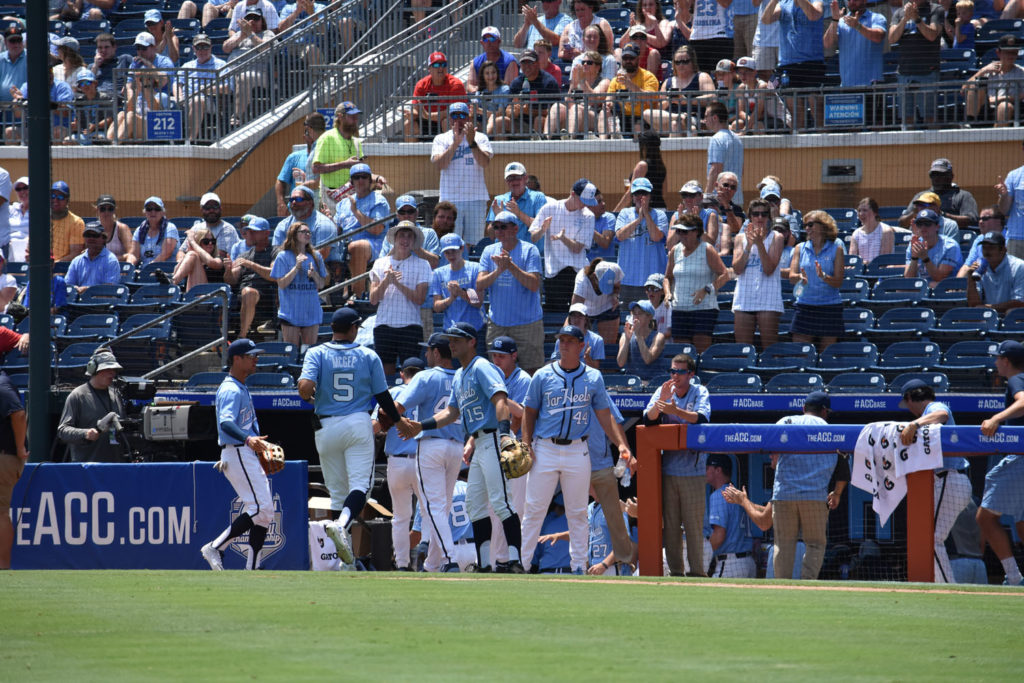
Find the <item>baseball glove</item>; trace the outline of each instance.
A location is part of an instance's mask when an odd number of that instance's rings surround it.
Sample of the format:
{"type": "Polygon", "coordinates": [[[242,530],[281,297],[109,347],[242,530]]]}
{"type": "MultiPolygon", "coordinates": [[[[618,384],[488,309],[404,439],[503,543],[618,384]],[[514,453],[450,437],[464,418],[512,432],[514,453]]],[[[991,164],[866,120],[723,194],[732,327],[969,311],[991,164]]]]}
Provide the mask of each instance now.
{"type": "Polygon", "coordinates": [[[507,479],[514,479],[526,475],[533,466],[533,458],[528,447],[520,441],[509,437],[507,440],[503,439],[503,444],[499,456],[500,465],[507,479]]]}
{"type": "Polygon", "coordinates": [[[265,440],[258,441],[263,446],[257,452],[261,466],[267,475],[272,475],[282,470],[285,464],[285,456],[283,448],[279,445],[265,440]]]}

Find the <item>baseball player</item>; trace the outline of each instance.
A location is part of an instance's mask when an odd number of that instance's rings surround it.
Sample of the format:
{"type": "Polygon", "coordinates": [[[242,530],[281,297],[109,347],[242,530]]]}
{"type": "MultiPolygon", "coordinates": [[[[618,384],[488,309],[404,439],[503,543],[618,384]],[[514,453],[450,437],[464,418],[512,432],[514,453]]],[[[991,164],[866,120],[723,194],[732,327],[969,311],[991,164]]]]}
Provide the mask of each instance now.
{"type": "Polygon", "coordinates": [[[448,426],[461,416],[465,433],[473,437],[475,445],[469,471],[467,501],[477,551],[478,569],[488,572],[491,565],[491,521],[488,515],[488,500],[501,522],[510,556],[508,565],[495,565],[495,572],[524,573],[520,558],[521,533],[520,518],[510,505],[508,486],[500,465],[498,455],[501,443],[512,439],[506,388],[501,372],[487,360],[476,356],[477,331],[470,323],[459,322],[445,330],[452,354],[459,362],[460,368],[456,371],[448,406],[422,422],[407,422],[397,428],[404,438],[413,438],[421,432],[448,426]]]}
{"type": "MultiPolygon", "coordinates": [[[[966,508],[971,498],[972,486],[967,474],[969,464],[966,458],[943,456],[943,466],[934,470],[934,583],[956,583],[946,548],[945,541],[962,510],[966,508]]],[[[902,399],[899,405],[912,413],[916,418],[907,424],[900,435],[901,443],[908,446],[916,440],[918,428],[923,425],[934,424],[956,425],[952,412],[947,404],[936,401],[934,389],[922,380],[909,380],[902,388],[902,399]]]]}
{"type": "Polygon", "coordinates": [[[214,571],[223,571],[223,553],[233,539],[249,531],[249,547],[244,569],[254,570],[259,568],[261,551],[275,511],[268,479],[254,450],[264,438],[259,435],[259,427],[251,397],[244,380],[256,370],[256,356],[264,351],[246,337],[233,341],[228,350],[229,375],[223,380],[216,394],[216,409],[218,442],[221,447],[221,460],[216,466],[228,479],[242,503],[242,511],[218,537],[201,548],[201,554],[214,571]]]}
{"type": "MultiPolygon", "coordinates": [[[[588,507],[589,547],[589,566],[586,572],[590,575],[598,575],[613,576],[617,575],[630,576],[634,573],[631,564],[617,561],[617,556],[612,547],[613,539],[609,523],[609,519],[621,519],[624,527],[629,528],[628,516],[625,510],[625,503],[620,500],[617,504],[619,514],[611,513],[611,518],[607,516],[604,508],[596,498],[588,507]]],[[[636,541],[635,528],[629,537],[632,543],[636,541]]],[[[591,495],[595,493],[592,486],[591,495]]]]}
{"type": "MultiPolygon", "coordinates": [[[[419,507],[427,523],[425,536],[430,545],[424,566],[427,571],[459,572],[459,567],[453,554],[453,541],[448,523],[452,502],[452,492],[462,463],[463,439],[461,424],[457,421],[445,427],[422,431],[417,439],[416,474],[420,492],[419,507]]],[[[456,370],[452,369],[451,352],[447,339],[439,333],[431,334],[426,345],[426,358],[429,368],[415,376],[399,395],[396,402],[400,412],[414,410],[416,415],[432,415],[447,408],[456,370]]]]}
{"type": "MultiPolygon", "coordinates": [[[[452,494],[452,506],[448,522],[454,545],[454,557],[461,571],[465,571],[476,562],[476,552],[473,540],[472,527],[470,522],[466,504],[467,484],[460,471],[461,476],[456,482],[452,494]]],[[[421,510],[417,509],[413,524],[413,533],[421,532],[422,524],[422,515],[421,510]]]]}
{"type": "Polygon", "coordinates": [[[400,416],[387,386],[380,358],[370,350],[355,343],[362,319],[354,309],[344,307],[335,311],[332,317],[332,341],[313,347],[306,354],[298,384],[298,393],[302,399],[313,404],[318,425],[315,434],[315,442],[320,458],[324,481],[330,495],[332,522],[325,525],[325,532],[335,543],[339,558],[348,565],[354,562],[349,533],[350,521],[361,512],[366,500],[366,494],[373,482],[374,440],[370,416],[371,400],[375,398],[383,411],[399,428],[408,421],[400,416]]]}
{"type": "Polygon", "coordinates": [[[628,460],[632,457],[622,427],[611,418],[610,401],[600,372],[580,362],[579,356],[586,337],[578,327],[568,325],[561,328],[556,335],[563,353],[559,361],[541,368],[532,378],[524,404],[522,439],[534,452],[535,462],[529,477],[523,525],[524,557],[532,558],[542,523],[557,483],[561,483],[570,535],[570,555],[572,572],[582,574],[585,570],[588,551],[587,505],[591,470],[587,439],[592,409],[604,431],[618,447],[619,457],[628,460]]]}
{"type": "MultiPolygon", "coordinates": [[[[392,501],[393,515],[391,529],[396,570],[403,571],[410,571],[410,538],[409,531],[414,509],[413,498],[421,499],[416,473],[416,443],[401,439],[393,426],[386,432],[384,450],[387,457],[387,482],[392,501]]],[[[416,358],[408,358],[401,364],[400,373],[404,384],[388,390],[395,399],[418,372],[426,369],[423,360],[416,358]]],[[[373,425],[375,433],[379,433],[380,425],[376,420],[373,425]]],[[[411,418],[417,417],[415,411],[405,413],[411,418]]]]}
{"type": "Polygon", "coordinates": [[[713,489],[708,504],[707,533],[714,558],[708,572],[709,576],[724,578],[756,578],[756,568],[752,552],[753,546],[748,517],[740,507],[728,503],[723,494],[730,484],[732,473],[732,463],[728,456],[721,454],[709,454],[706,460],[706,479],[713,489]]]}
{"type": "MultiPolygon", "coordinates": [[[[608,442],[599,421],[592,414],[587,442],[590,459],[590,475],[591,495],[603,509],[613,510],[619,505],[619,487],[614,471],[615,462],[609,453],[608,442]]],[[[606,560],[605,566],[613,569],[612,574],[616,573],[613,566],[616,562],[628,566],[618,567],[619,573],[631,576],[633,567],[626,567],[633,564],[635,549],[628,530],[628,523],[619,523],[619,516],[614,515],[605,521],[608,533],[605,543],[610,541],[615,556],[606,560]]],[[[625,420],[614,403],[609,401],[609,408],[613,421],[621,425],[625,420]]],[[[633,471],[636,467],[635,458],[631,458],[628,464],[633,471]]],[[[601,555],[596,561],[605,560],[605,555],[601,555]]],[[[592,554],[591,563],[592,568],[595,559],[592,554]]]]}

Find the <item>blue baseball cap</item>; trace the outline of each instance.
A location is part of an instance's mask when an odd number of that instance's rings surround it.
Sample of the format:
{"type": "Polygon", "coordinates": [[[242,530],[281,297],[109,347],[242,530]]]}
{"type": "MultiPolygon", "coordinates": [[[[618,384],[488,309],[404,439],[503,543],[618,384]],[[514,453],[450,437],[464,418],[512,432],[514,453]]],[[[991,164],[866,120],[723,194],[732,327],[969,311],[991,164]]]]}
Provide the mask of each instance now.
{"type": "Polygon", "coordinates": [[[556,338],[564,336],[570,336],[582,342],[585,340],[585,336],[583,332],[579,327],[572,325],[566,325],[559,329],[555,336],[556,338]]]}
{"type": "Polygon", "coordinates": [[[653,193],[653,184],[646,178],[638,178],[632,181],[630,189],[630,193],[643,192],[653,193]]]}
{"type": "Polygon", "coordinates": [[[449,339],[454,338],[470,339],[477,340],[477,330],[470,324],[466,322],[457,322],[444,331],[443,336],[449,339]]]}
{"type": "Polygon", "coordinates": [[[509,355],[517,351],[517,343],[512,337],[506,336],[499,336],[494,339],[488,348],[488,353],[508,354],[509,355]]]}
{"type": "Polygon", "coordinates": [[[268,221],[261,217],[250,214],[246,214],[241,219],[244,229],[255,231],[269,231],[270,227],[268,221]]]}
{"type": "Polygon", "coordinates": [[[228,358],[229,364],[235,356],[252,355],[257,355],[264,352],[264,349],[259,349],[253,340],[246,338],[240,338],[230,344],[228,351],[228,358]]]}
{"type": "Polygon", "coordinates": [[[940,216],[932,209],[922,209],[915,215],[914,220],[915,223],[922,221],[938,224],[940,223],[940,216]]]}
{"type": "Polygon", "coordinates": [[[402,362],[399,368],[401,371],[409,368],[416,368],[422,371],[426,367],[425,363],[420,357],[409,357],[402,362]]]}
{"type": "Polygon", "coordinates": [[[770,196],[773,196],[777,198],[781,198],[781,189],[777,183],[769,182],[763,186],[760,192],[760,198],[765,199],[770,196]]]}
{"type": "Polygon", "coordinates": [[[448,110],[449,116],[456,114],[463,114],[467,116],[469,115],[469,110],[468,105],[464,102],[455,102],[450,105],[448,110]]]}
{"type": "Polygon", "coordinates": [[[365,163],[359,163],[354,165],[350,169],[350,177],[355,175],[362,174],[372,175],[372,173],[369,165],[365,163]]]}
{"type": "Polygon", "coordinates": [[[448,338],[442,333],[436,332],[431,334],[427,341],[417,343],[421,346],[428,348],[448,347],[448,338]]]}
{"type": "Polygon", "coordinates": [[[1019,367],[1024,360],[1024,345],[1017,341],[1013,340],[1007,340],[1000,343],[996,353],[997,357],[1005,357],[1015,366],[1019,367]]]}
{"type": "Polygon", "coordinates": [[[65,181],[59,180],[52,184],[51,188],[51,192],[59,192],[69,197],[70,195],[70,190],[68,185],[65,181]]]}
{"type": "Polygon", "coordinates": [[[331,320],[332,327],[341,327],[347,329],[354,325],[361,323],[363,320],[357,311],[349,307],[343,307],[336,310],[333,314],[331,320]]]}
{"type": "Polygon", "coordinates": [[[930,386],[928,383],[920,379],[913,379],[908,381],[902,386],[901,395],[902,399],[897,406],[902,409],[907,409],[907,394],[913,390],[930,386]]]}
{"type": "Polygon", "coordinates": [[[455,233],[448,233],[441,238],[440,243],[440,251],[442,252],[450,250],[462,250],[465,244],[461,236],[455,233]]]}
{"type": "Polygon", "coordinates": [[[97,80],[95,76],[91,71],[87,69],[82,69],[76,79],[76,83],[81,84],[90,82],[95,83],[97,80]]]}
{"type": "Polygon", "coordinates": [[[596,195],[598,191],[595,185],[586,178],[581,178],[574,183],[572,188],[572,192],[577,195],[586,206],[597,206],[596,195]]]}
{"type": "Polygon", "coordinates": [[[160,11],[156,9],[152,9],[145,12],[144,17],[144,23],[148,24],[151,23],[163,23],[162,15],[160,11]]]}
{"type": "Polygon", "coordinates": [[[335,114],[339,110],[346,115],[357,115],[362,113],[352,101],[342,101],[335,109],[335,114]]]}
{"type": "Polygon", "coordinates": [[[646,300],[636,301],[629,307],[631,312],[638,307],[645,312],[652,316],[656,315],[655,314],[655,310],[653,305],[650,301],[646,300]]]}
{"type": "Polygon", "coordinates": [[[805,407],[820,408],[830,409],[831,403],[830,398],[826,392],[818,390],[820,391],[811,391],[806,398],[804,404],[805,407]]]}
{"type": "Polygon", "coordinates": [[[492,223],[517,224],[517,217],[509,211],[503,210],[498,213],[494,218],[492,223]]]}
{"type": "Polygon", "coordinates": [[[407,207],[418,208],[418,204],[415,197],[410,194],[406,194],[397,198],[395,205],[396,210],[402,208],[407,207]]]}

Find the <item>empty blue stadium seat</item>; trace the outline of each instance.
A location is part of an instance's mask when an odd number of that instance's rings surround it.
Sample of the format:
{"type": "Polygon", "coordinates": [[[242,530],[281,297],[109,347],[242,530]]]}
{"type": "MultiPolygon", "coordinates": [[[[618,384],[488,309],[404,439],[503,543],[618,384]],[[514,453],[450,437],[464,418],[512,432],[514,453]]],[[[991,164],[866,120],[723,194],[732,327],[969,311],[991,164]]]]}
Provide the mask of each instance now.
{"type": "Polygon", "coordinates": [[[251,389],[274,390],[283,390],[295,388],[295,381],[291,374],[271,372],[256,372],[246,378],[245,385],[251,389]]]}
{"type": "Polygon", "coordinates": [[[996,353],[998,345],[995,341],[966,340],[957,342],[948,348],[943,355],[943,359],[937,369],[948,376],[954,387],[961,389],[968,387],[991,387],[994,372],[996,353]]]}
{"type": "Polygon", "coordinates": [[[864,371],[878,363],[879,351],[875,344],[864,341],[854,341],[852,342],[838,342],[828,345],[820,354],[816,371],[831,374],[864,371]]]}
{"type": "Polygon", "coordinates": [[[712,393],[760,393],[763,389],[762,379],[755,373],[724,372],[711,377],[705,387],[712,393]]]}
{"type": "Polygon", "coordinates": [[[187,381],[185,385],[186,389],[216,389],[229,374],[225,372],[208,371],[210,372],[201,372],[193,374],[187,381]]]}
{"type": "Polygon", "coordinates": [[[936,371],[928,372],[909,372],[900,374],[893,378],[889,386],[890,391],[896,393],[902,393],[902,389],[905,384],[912,380],[919,380],[923,381],[932,387],[936,393],[945,393],[949,391],[950,385],[948,378],[944,373],[936,371]]]}
{"type": "Polygon", "coordinates": [[[997,328],[999,323],[998,314],[992,309],[981,307],[959,307],[946,311],[928,334],[933,341],[946,344],[967,340],[984,340],[987,336],[988,332],[997,328]]]}
{"type": "Polygon", "coordinates": [[[906,341],[891,344],[882,353],[877,364],[870,369],[882,373],[889,377],[901,373],[926,371],[938,365],[941,359],[941,350],[937,343],[922,341],[906,341]]]}
{"type": "Polygon", "coordinates": [[[793,372],[802,371],[809,368],[813,368],[817,360],[817,353],[813,344],[796,342],[778,342],[764,349],[758,358],[755,368],[759,372],[764,370],[793,372]]]}
{"type": "Polygon", "coordinates": [[[819,374],[807,372],[796,372],[792,373],[782,373],[770,379],[765,385],[765,391],[769,393],[787,393],[806,394],[824,387],[823,379],[819,374]]]}
{"type": "Polygon", "coordinates": [[[828,393],[860,393],[877,394],[886,389],[885,377],[881,373],[863,372],[845,372],[837,375],[830,380],[827,386],[828,393]]]}
{"type": "Polygon", "coordinates": [[[604,373],[603,377],[605,385],[608,388],[631,390],[640,390],[642,382],[640,377],[635,375],[629,375],[613,373],[604,373]]]}
{"type": "Polygon", "coordinates": [[[711,345],[701,354],[700,363],[700,372],[732,372],[743,371],[754,366],[756,359],[756,348],[750,344],[728,343],[717,343],[711,345]]]}
{"type": "Polygon", "coordinates": [[[875,318],[873,312],[869,309],[858,307],[844,307],[843,312],[843,316],[846,336],[862,336],[864,332],[874,326],[875,318]]]}
{"type": "Polygon", "coordinates": [[[880,346],[899,341],[910,341],[925,338],[928,331],[935,325],[935,317],[933,312],[930,308],[922,307],[898,307],[887,310],[877,319],[875,327],[863,331],[863,337],[880,346]]]}

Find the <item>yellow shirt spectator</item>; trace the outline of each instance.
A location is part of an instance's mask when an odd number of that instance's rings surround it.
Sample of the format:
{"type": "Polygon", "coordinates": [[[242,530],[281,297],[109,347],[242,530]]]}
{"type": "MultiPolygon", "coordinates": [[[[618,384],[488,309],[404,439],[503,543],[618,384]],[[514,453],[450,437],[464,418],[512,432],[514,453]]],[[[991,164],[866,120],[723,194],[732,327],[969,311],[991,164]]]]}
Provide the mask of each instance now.
{"type": "MultiPolygon", "coordinates": [[[[352,157],[363,157],[361,140],[357,138],[345,138],[337,128],[333,128],[324,134],[318,140],[314,154],[314,163],[330,164],[346,160],[352,157]]],[[[343,168],[332,172],[321,174],[320,178],[321,186],[331,189],[335,189],[344,185],[349,181],[350,172],[348,168],[343,168]]]]}
{"type": "Polygon", "coordinates": [[[64,217],[59,219],[53,219],[51,223],[51,253],[56,261],[66,261],[70,260],[80,253],[84,247],[83,233],[85,226],[83,219],[69,211],[64,217]]]}
{"type": "MultiPolygon", "coordinates": [[[[634,85],[636,90],[654,92],[659,91],[659,83],[656,77],[648,70],[638,67],[631,77],[627,74],[628,80],[634,85]]],[[[623,114],[631,116],[639,116],[643,110],[652,108],[655,103],[656,97],[645,97],[641,99],[634,95],[631,100],[625,100],[621,103],[623,114]]],[[[622,91],[631,92],[630,88],[617,77],[611,80],[607,90],[609,94],[622,91]]]]}

